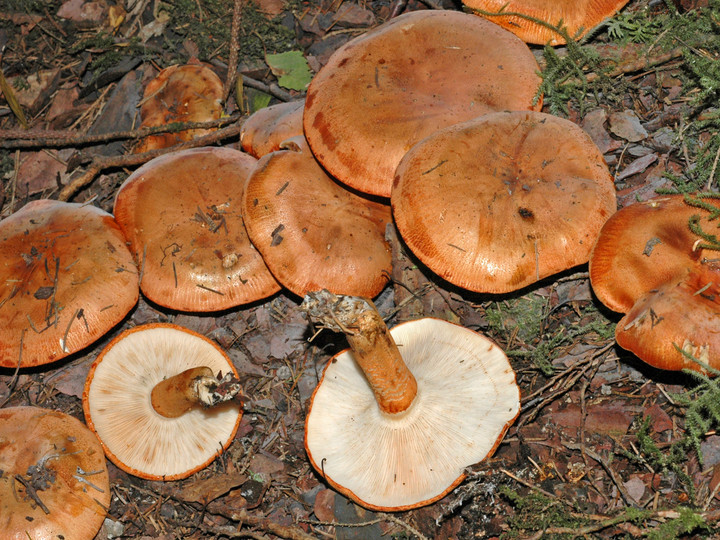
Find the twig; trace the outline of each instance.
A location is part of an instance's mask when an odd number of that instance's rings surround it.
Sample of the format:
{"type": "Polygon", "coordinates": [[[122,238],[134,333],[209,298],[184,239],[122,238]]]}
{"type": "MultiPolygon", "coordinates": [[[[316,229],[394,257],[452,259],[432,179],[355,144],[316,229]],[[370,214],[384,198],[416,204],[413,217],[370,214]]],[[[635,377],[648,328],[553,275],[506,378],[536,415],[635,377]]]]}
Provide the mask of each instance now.
{"type": "Polygon", "coordinates": [[[79,191],[91,183],[99,173],[104,170],[139,165],[145,163],[156,157],[181,150],[214,144],[220,141],[239,134],[244,122],[240,121],[232,125],[203,136],[165,148],[157,149],[142,153],[117,156],[95,156],[85,173],[70,181],[59,193],[58,200],[67,201],[79,191]]]}
{"type": "Polygon", "coordinates": [[[316,538],[308,534],[298,527],[292,526],[285,526],[272,521],[266,517],[250,514],[246,509],[241,509],[231,512],[223,512],[220,514],[231,520],[252,526],[273,534],[277,536],[291,540],[316,540],[316,538]]]}
{"type": "Polygon", "coordinates": [[[242,75],[243,85],[270,94],[280,100],[287,102],[296,99],[293,95],[281,89],[278,85],[273,83],[269,85],[245,75],[242,75]]]}
{"type": "Polygon", "coordinates": [[[92,144],[124,139],[140,139],[152,134],[180,132],[191,129],[206,129],[231,124],[240,119],[243,115],[238,114],[205,122],[178,122],[160,126],[147,127],[134,130],[113,132],[100,134],[85,134],[69,130],[37,130],[29,131],[17,129],[0,130],[0,148],[62,147],[92,144]]]}
{"type": "Polygon", "coordinates": [[[227,101],[230,92],[235,82],[237,76],[238,52],[240,47],[239,40],[240,28],[242,17],[242,9],[244,2],[243,0],[235,0],[231,28],[230,45],[227,76],[223,90],[223,101],[227,101]]]}

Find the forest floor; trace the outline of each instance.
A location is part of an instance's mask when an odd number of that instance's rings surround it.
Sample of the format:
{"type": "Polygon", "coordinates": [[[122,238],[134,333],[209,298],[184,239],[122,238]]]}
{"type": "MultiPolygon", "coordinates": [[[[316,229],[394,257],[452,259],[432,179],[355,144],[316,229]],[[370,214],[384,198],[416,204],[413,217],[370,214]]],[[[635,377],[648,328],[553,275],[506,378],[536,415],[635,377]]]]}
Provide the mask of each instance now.
{"type": "MultiPolygon", "coordinates": [[[[309,464],[304,447],[304,423],[309,400],[329,357],[347,346],[337,335],[309,343],[311,330],[295,296],[281,292],[263,302],[218,313],[202,314],[173,312],[142,299],[121,324],[86,350],[44,367],[20,370],[0,369],[0,403],[4,407],[31,405],[60,410],[83,420],[82,393],[89,367],[108,341],[127,328],[152,322],[171,322],[210,337],[227,350],[240,375],[247,402],[239,430],[228,450],[208,467],[186,479],[167,483],[136,478],[109,463],[112,495],[108,516],[97,538],[294,538],[380,539],[385,538],[636,538],[717,537],[720,533],[720,436],[713,431],[720,407],[720,389],[689,374],[656,371],[615,344],[614,327],[621,316],[606,309],[592,294],[586,265],[509,295],[492,296],[460,291],[411,261],[403,274],[412,276],[414,301],[395,311],[403,283],[388,287],[375,301],[390,326],[418,316],[435,316],[487,334],[509,354],[522,393],[521,413],[492,458],[467,468],[467,479],[439,502],[415,510],[389,514],[363,509],[330,488],[309,464]],[[688,436],[689,420],[704,428],[700,440],[688,436]]],[[[6,0],[0,4],[1,69],[21,102],[30,130],[64,130],[65,142],[21,147],[31,137],[12,130],[0,135],[1,217],[6,217],[34,198],[58,198],[61,189],[86,171],[89,155],[120,156],[127,154],[127,140],[87,145],[87,135],[134,130],[144,84],[163,67],[196,58],[213,66],[222,79],[228,75],[233,0],[112,1],[6,0]]],[[[544,110],[581,124],[600,148],[615,180],[619,207],[653,197],[658,189],[717,191],[719,177],[720,2],[632,0],[613,21],[595,30],[584,42],[550,50],[531,46],[544,72],[544,110]]],[[[246,82],[243,97],[232,91],[224,107],[227,115],[302,96],[304,92],[281,87],[264,60],[266,54],[299,49],[314,73],[340,45],[389,18],[396,5],[386,0],[265,0],[243,7],[238,64],[246,82]]],[[[104,169],[70,197],[75,202],[89,201],[111,213],[116,190],[138,163],[104,169]]],[[[19,130],[21,122],[0,97],[0,129],[19,130]]],[[[426,9],[428,5],[410,0],[404,10],[426,9]]],[[[435,8],[461,9],[448,0],[435,8]]],[[[237,137],[222,143],[237,146],[237,137]]]]}

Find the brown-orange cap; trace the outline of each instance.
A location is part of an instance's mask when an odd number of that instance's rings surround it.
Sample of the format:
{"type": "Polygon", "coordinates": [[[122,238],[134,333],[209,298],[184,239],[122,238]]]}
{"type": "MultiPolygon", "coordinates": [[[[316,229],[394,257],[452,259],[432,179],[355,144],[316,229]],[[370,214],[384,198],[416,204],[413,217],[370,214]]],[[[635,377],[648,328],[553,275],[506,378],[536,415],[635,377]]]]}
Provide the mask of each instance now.
{"type": "Polygon", "coordinates": [[[412,145],[438,129],[494,111],[540,109],[541,103],[533,103],[540,82],[538,65],[527,45],[510,33],[479,17],[455,11],[417,11],[401,15],[350,41],[335,52],[309,85],[304,116],[305,133],[313,153],[333,177],[362,192],[389,198],[396,166],[412,145]]]}
{"type": "Polygon", "coordinates": [[[398,166],[391,199],[397,227],[411,251],[432,270],[455,285],[478,292],[502,293],[519,289],[558,272],[586,262],[595,239],[602,225],[616,209],[615,188],[602,155],[587,134],[570,121],[538,112],[495,112],[437,132],[413,147],[398,166]]]}
{"type": "Polygon", "coordinates": [[[570,37],[577,38],[583,35],[607,18],[613,17],[629,0],[463,0],[464,4],[472,10],[479,10],[491,13],[517,13],[527,16],[511,15],[487,15],[476,12],[513,33],[527,43],[540,44],[560,45],[565,43],[565,38],[547,26],[528,19],[527,17],[532,17],[556,27],[560,22],[567,30],[570,37]]]}
{"type": "Polygon", "coordinates": [[[703,251],[695,248],[698,237],[690,231],[688,224],[690,217],[702,212],[684,203],[682,195],[665,195],[642,202],[635,203],[618,210],[603,226],[590,256],[589,270],[592,287],[599,300],[611,310],[626,313],[643,294],[684,273],[687,268],[693,266],[702,259],[703,251]]]}
{"type": "Polygon", "coordinates": [[[277,280],[295,294],[303,296],[308,292],[325,288],[337,294],[373,297],[380,293],[388,281],[388,276],[391,271],[391,251],[384,237],[386,225],[392,220],[389,206],[365,198],[348,190],[328,176],[315,160],[303,137],[297,137],[286,141],[285,149],[269,154],[262,158],[246,184],[243,206],[243,214],[248,234],[277,280]]]}
{"type": "Polygon", "coordinates": [[[138,169],[123,183],[117,194],[114,209],[116,219],[124,231],[137,261],[141,276],[140,288],[151,301],[172,309],[203,312],[221,310],[262,299],[278,291],[280,287],[265,265],[260,255],[250,242],[243,224],[240,205],[245,181],[256,164],[255,158],[233,149],[217,147],[204,147],[175,152],[154,159],[138,169]]]}
{"type": "Polygon", "coordinates": [[[29,203],[0,223],[0,281],[2,288],[0,295],[0,367],[32,367],[61,359],[88,346],[120,322],[136,303],[138,298],[138,271],[123,234],[112,215],[94,206],[43,199],[29,203]]]}
{"type": "Polygon", "coordinates": [[[82,422],[60,411],[25,406],[0,409],[0,526],[4,540],[56,540],[60,538],[80,540],[89,540],[95,537],[103,522],[110,504],[110,485],[106,461],[100,444],[94,434],[82,422]],[[35,492],[33,497],[28,486],[35,492]]]}
{"type": "Polygon", "coordinates": [[[632,352],[645,362],[659,369],[670,370],[690,369],[704,371],[701,365],[684,355],[681,350],[715,369],[720,369],[720,328],[717,323],[720,316],[720,272],[698,264],[656,288],[642,295],[616,326],[616,340],[620,346],[632,352]]]}
{"type": "Polygon", "coordinates": [[[269,153],[280,149],[281,143],[286,140],[303,134],[303,122],[304,100],[276,104],[259,110],[252,114],[244,123],[240,134],[240,138],[243,150],[255,157],[259,158],[269,153]]]}
{"type": "MultiPolygon", "coordinates": [[[[173,65],[164,69],[146,86],[140,111],[141,117],[141,127],[163,126],[175,122],[201,122],[219,119],[222,113],[223,86],[219,77],[207,66],[200,64],[189,64],[185,65],[173,65]]],[[[207,134],[210,130],[193,129],[174,133],[166,133],[148,136],[134,148],[135,154],[155,149],[164,148],[207,134]]]]}

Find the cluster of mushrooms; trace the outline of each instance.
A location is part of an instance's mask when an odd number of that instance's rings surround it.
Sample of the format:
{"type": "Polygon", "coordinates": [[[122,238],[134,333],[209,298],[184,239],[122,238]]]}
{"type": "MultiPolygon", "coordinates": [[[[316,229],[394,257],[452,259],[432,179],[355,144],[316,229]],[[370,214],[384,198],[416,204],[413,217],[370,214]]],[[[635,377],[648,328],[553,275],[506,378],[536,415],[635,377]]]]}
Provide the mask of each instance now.
{"type": "MultiPolygon", "coordinates": [[[[53,362],[84,349],[121,322],[142,294],[156,304],[177,311],[211,312],[259,302],[283,289],[304,298],[301,308],[316,325],[346,334],[350,349],[331,358],[312,398],[306,421],[306,451],[312,464],[327,483],[369,509],[405,510],[439,500],[463,480],[465,468],[490,456],[519,412],[520,393],[507,356],[490,339],[468,329],[436,318],[407,321],[389,331],[371,300],[386,287],[392,258],[384,231],[394,223],[411,252],[434,273],[458,287],[482,293],[507,293],[589,261],[591,282],[601,302],[626,315],[618,325],[618,343],[663,369],[699,368],[687,355],[712,363],[720,344],[712,327],[691,326],[673,303],[691,305],[709,321],[718,315],[718,274],[686,225],[692,210],[678,197],[668,197],[616,211],[615,189],[602,155],[588,136],[572,122],[540,112],[538,67],[528,47],[518,37],[481,17],[452,11],[418,11],[399,16],[342,46],[310,83],[305,101],[271,106],[248,118],[241,137],[242,151],[225,147],[205,147],[165,154],[134,171],[118,190],[112,216],[90,205],[43,200],[30,203],[0,223],[0,251],[5,261],[0,323],[11,337],[0,343],[0,368],[25,368],[53,362]],[[676,332],[668,338],[657,334],[665,326],[676,332]]],[[[61,420],[75,431],[30,452],[0,453],[0,528],[12,501],[23,503],[21,536],[38,526],[62,535],[61,525],[39,520],[52,491],[62,483],[72,488],[99,526],[110,498],[103,453],[124,471],[145,478],[163,481],[184,478],[208,464],[232,442],[242,414],[238,374],[223,350],[207,338],[173,324],[149,324],[124,331],[105,347],[90,368],[83,396],[84,420],[97,437],[77,434],[85,427],[61,420]],[[77,474],[65,474],[61,466],[77,466],[77,474]]],[[[143,123],[167,123],[169,112],[150,112],[153,102],[181,108],[186,121],[220,116],[220,80],[205,66],[168,67],[145,91],[143,123]],[[182,99],[169,94],[177,87],[191,90],[182,99]]],[[[61,413],[27,408],[0,410],[3,419],[16,414],[22,424],[57,422],[61,413]]],[[[197,132],[143,140],[140,150],[170,145],[197,132]]],[[[3,421],[0,425],[0,449],[17,438],[3,421]]]]}

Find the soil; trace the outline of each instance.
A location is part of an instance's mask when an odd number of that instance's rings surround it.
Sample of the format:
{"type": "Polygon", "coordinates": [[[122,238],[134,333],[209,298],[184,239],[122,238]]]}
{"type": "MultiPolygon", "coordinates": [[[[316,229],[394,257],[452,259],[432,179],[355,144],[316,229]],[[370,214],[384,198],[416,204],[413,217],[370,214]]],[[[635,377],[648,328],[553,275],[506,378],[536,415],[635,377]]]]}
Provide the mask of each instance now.
{"type": "MultiPolygon", "coordinates": [[[[142,298],[123,321],[93,345],[58,362],[32,369],[0,369],[0,406],[32,405],[59,410],[83,420],[82,393],[90,364],[113,338],[127,328],[154,322],[172,322],[209,337],[227,352],[237,369],[247,401],[238,432],[228,449],[206,468],[184,480],[163,483],[134,477],[109,462],[112,497],[107,517],[96,539],[315,538],[359,539],[404,538],[661,538],[717,536],[720,513],[720,438],[713,430],[720,406],[707,405],[696,444],[687,442],[689,401],[706,387],[692,375],[657,371],[614,344],[614,327],[621,315],[607,310],[592,293],[586,264],[505,296],[476,294],[451,286],[402,250],[402,242],[390,231],[394,253],[393,282],[374,301],[390,326],[421,316],[435,316],[487,334],[508,353],[521,390],[521,412],[492,457],[467,468],[465,480],[444,498],[426,507],[395,513],[374,512],[357,505],[333,489],[309,463],[304,446],[304,422],[311,396],[330,357],[348,346],[342,337],[325,332],[309,342],[314,331],[299,308],[302,299],[284,291],[256,304],[208,314],[175,312],[142,298]]],[[[230,73],[233,0],[158,1],[8,0],[0,8],[1,69],[18,98],[30,131],[24,130],[7,97],[0,102],[1,217],[7,217],[33,199],[66,197],[111,211],[117,188],[140,163],[127,159],[133,136],[93,140],[87,137],[136,130],[143,87],[165,66],[197,59],[209,64],[224,82],[230,73]],[[85,185],[72,183],[85,174],[85,185]]],[[[710,176],[704,190],[717,189],[717,123],[712,123],[717,97],[693,81],[688,65],[696,56],[708,60],[720,74],[717,42],[655,52],[652,48],[664,31],[648,22],[665,16],[697,18],[697,10],[712,10],[710,18],[720,15],[715,2],[632,0],[620,14],[622,24],[598,28],[582,45],[606,57],[620,58],[611,74],[601,74],[597,63],[577,64],[589,83],[604,75],[610,84],[572,93],[555,79],[555,95],[546,95],[544,111],[562,115],[584,127],[601,150],[615,180],[619,208],[655,196],[657,190],[677,188],[667,173],[683,177],[700,162],[710,176]],[[696,101],[702,91],[712,99],[696,101]]],[[[462,8],[454,3],[322,0],[294,1],[264,0],[243,11],[237,62],[245,83],[243,95],[231,90],[223,108],[230,125],[259,105],[302,98],[305,92],[281,87],[263,55],[300,49],[315,73],[340,45],[404,10],[462,8]]],[[[543,69],[575,53],[573,47],[557,47],[555,56],[535,45],[530,46],[543,69]]],[[[216,143],[237,147],[237,131],[216,143]]]]}

